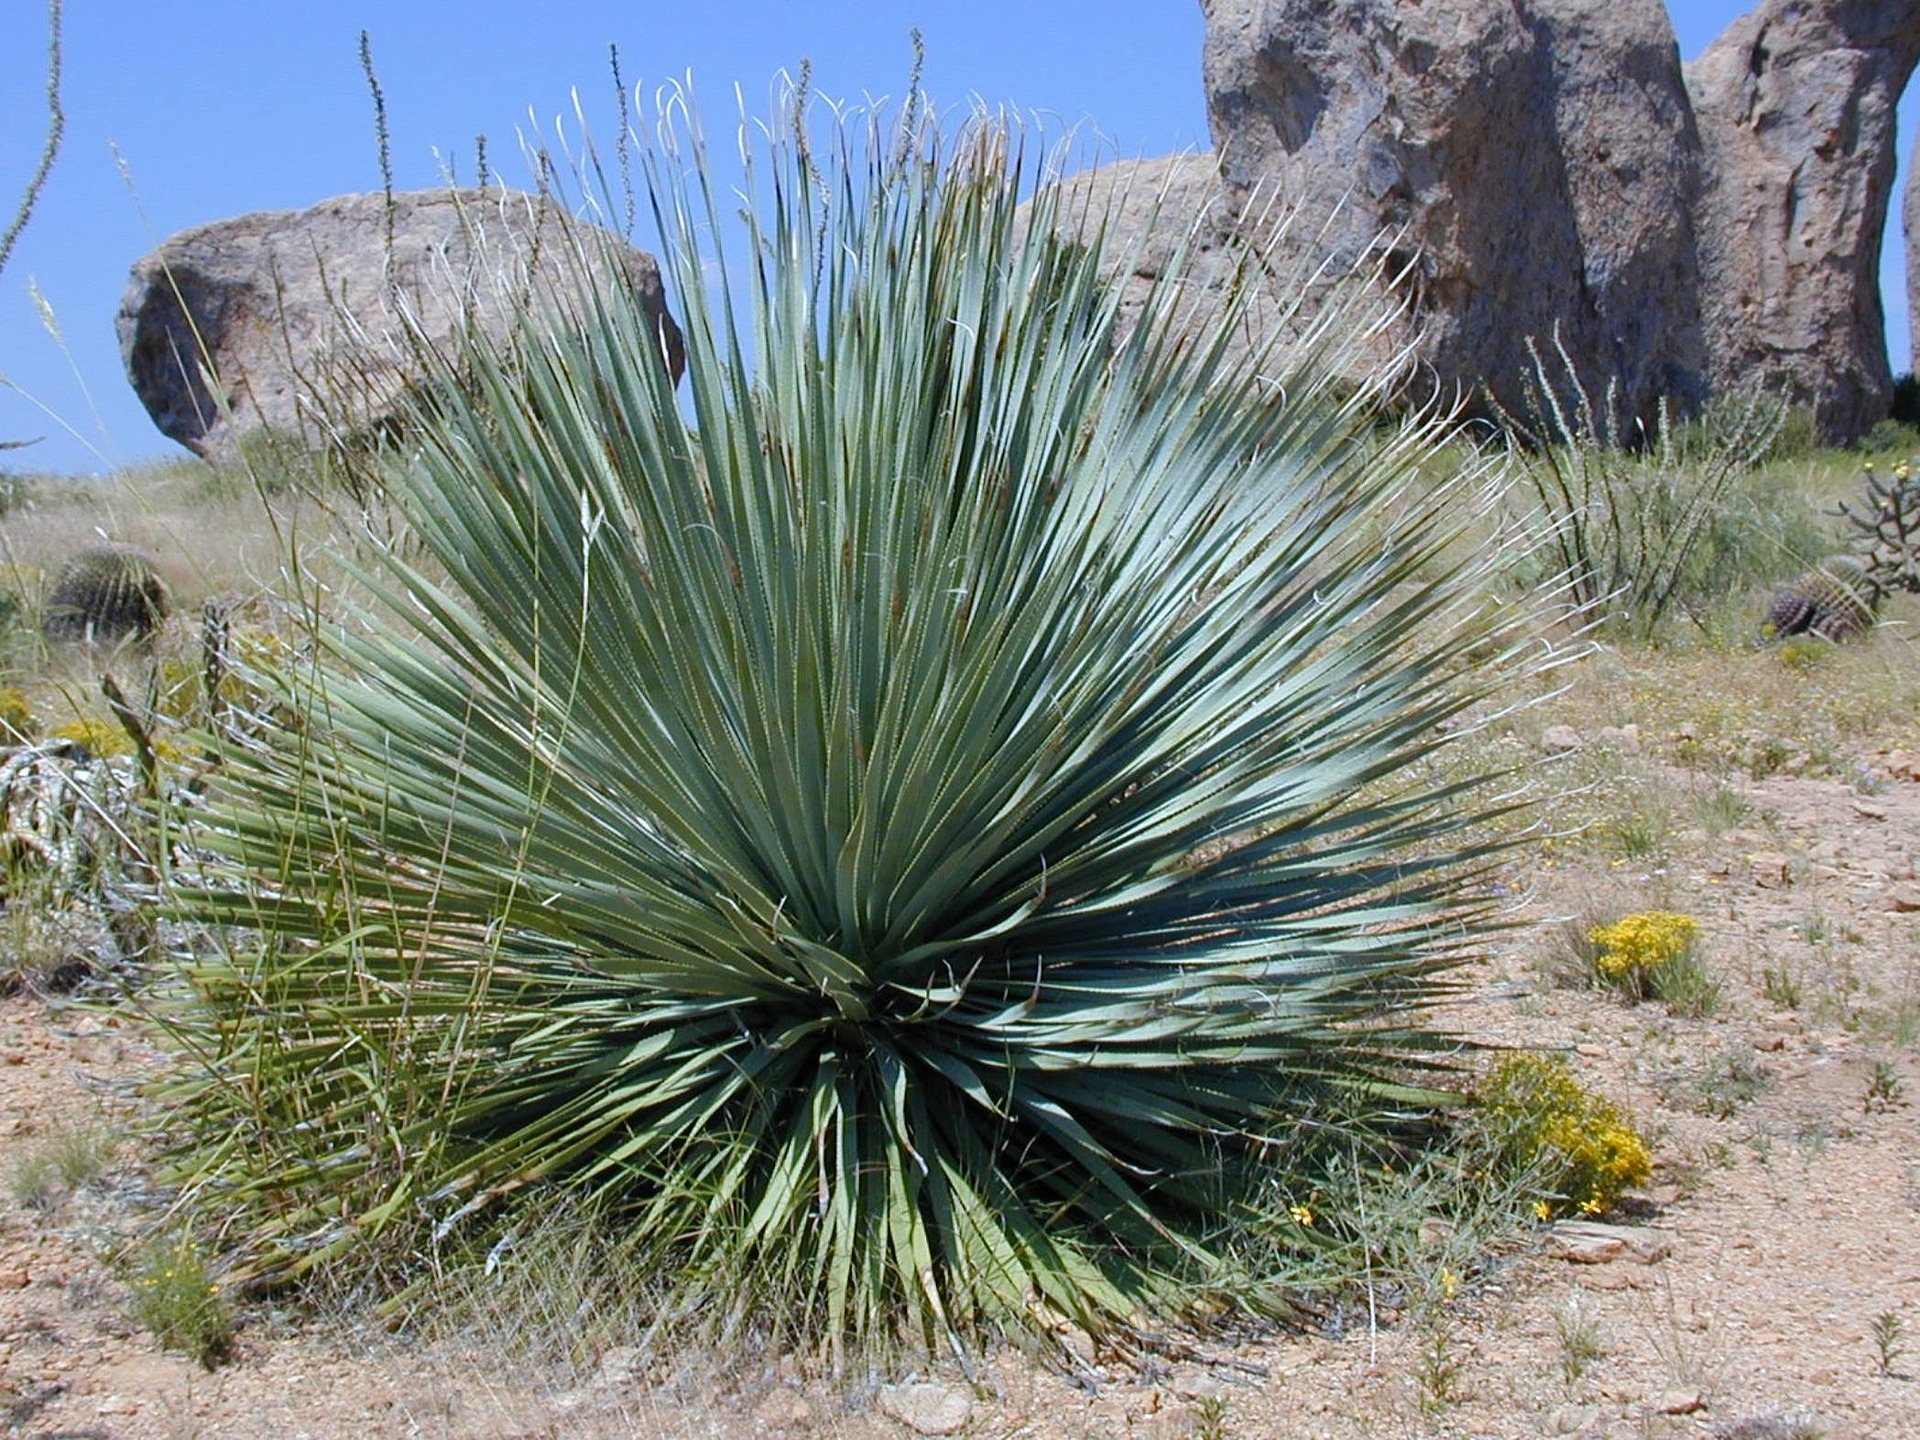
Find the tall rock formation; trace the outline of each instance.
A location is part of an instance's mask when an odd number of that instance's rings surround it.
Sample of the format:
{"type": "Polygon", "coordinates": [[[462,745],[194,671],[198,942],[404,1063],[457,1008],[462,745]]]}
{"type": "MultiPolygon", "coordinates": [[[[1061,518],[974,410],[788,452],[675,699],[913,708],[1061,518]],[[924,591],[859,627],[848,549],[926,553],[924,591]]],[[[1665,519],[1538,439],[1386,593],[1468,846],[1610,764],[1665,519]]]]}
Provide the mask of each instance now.
{"type": "Polygon", "coordinates": [[[1769,0],[1737,21],[1685,71],[1705,156],[1705,183],[1698,218],[1703,316],[1715,389],[1758,383],[1784,388],[1813,409],[1822,428],[1833,439],[1850,440],[1886,414],[1891,388],[1877,270],[1896,163],[1895,106],[1920,55],[1920,5],[1911,0],[1769,0]]]}
{"type": "Polygon", "coordinates": [[[1300,210],[1294,229],[1340,267],[1363,263],[1385,246],[1411,263],[1405,292],[1410,338],[1442,392],[1489,392],[1508,406],[1520,403],[1530,337],[1545,347],[1556,334],[1583,380],[1616,380],[1623,412],[1644,418],[1662,394],[1696,399],[1705,384],[1692,219],[1699,188],[1698,148],[1672,28],[1660,0],[1430,0],[1417,6],[1383,0],[1202,0],[1208,21],[1204,65],[1210,118],[1228,196],[1244,212],[1269,197],[1300,210]]]}
{"type": "Polygon", "coordinates": [[[1906,272],[1906,293],[1909,323],[1909,352],[1904,365],[1909,372],[1920,371],[1920,138],[1917,138],[1910,162],[1902,216],[1905,246],[1906,272]]]}

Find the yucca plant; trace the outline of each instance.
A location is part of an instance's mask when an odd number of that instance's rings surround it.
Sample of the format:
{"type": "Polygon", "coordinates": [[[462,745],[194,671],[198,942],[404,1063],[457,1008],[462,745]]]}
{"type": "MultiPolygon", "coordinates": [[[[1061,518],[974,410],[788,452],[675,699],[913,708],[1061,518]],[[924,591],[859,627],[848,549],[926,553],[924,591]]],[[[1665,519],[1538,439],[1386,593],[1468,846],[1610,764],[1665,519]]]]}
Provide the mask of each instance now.
{"type": "MultiPolygon", "coordinates": [[[[232,872],[183,896],[185,910],[259,937],[191,973],[193,1000],[170,1018],[196,1069],[172,1090],[189,1199],[229,1208],[235,1275],[278,1278],[344,1263],[422,1277],[456,1245],[505,1247],[549,1206],[591,1213],[662,1285],[668,1312],[776,1322],[803,1341],[937,1341],[1074,1321],[1102,1333],[1177,1316],[1269,1189],[1262,1141],[1325,1111],[1398,1120],[1434,1102],[1432,1000],[1481,914],[1459,888],[1478,791],[1455,778],[1409,779],[1466,709],[1512,673],[1504,622],[1473,590],[1472,478],[1438,489],[1412,475],[1437,433],[1427,421],[1385,429],[1325,350],[1356,329],[1355,311],[1299,318],[1293,367],[1230,345],[1248,296],[1196,327],[1174,277],[1123,327],[1102,215],[1064,215],[1051,189],[1019,205],[1031,168],[1020,133],[984,115],[944,134],[917,112],[810,137],[800,120],[761,141],[742,256],[718,248],[734,221],[687,129],[664,124],[645,173],[686,340],[683,398],[637,303],[603,293],[539,307],[508,353],[460,354],[388,483],[415,541],[377,567],[374,612],[317,624],[323,656],[310,670],[254,677],[294,720],[226,756],[222,799],[195,823],[232,872]]],[[[1285,1295],[1243,1280],[1229,1299],[1270,1314],[1285,1295]]]]}

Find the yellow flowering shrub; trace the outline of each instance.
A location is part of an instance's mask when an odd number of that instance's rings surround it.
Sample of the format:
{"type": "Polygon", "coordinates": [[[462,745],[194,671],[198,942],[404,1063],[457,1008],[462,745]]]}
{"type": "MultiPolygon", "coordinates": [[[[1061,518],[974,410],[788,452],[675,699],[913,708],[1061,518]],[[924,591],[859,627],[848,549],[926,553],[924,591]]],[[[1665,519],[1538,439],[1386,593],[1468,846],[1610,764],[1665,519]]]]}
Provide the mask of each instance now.
{"type": "Polygon", "coordinates": [[[181,725],[196,724],[204,713],[203,691],[204,683],[202,665],[183,657],[170,657],[158,662],[153,671],[153,709],[156,717],[181,725]]]}
{"type": "Polygon", "coordinates": [[[83,716],[52,727],[48,733],[50,738],[69,741],[79,746],[93,756],[102,759],[131,754],[134,748],[132,740],[121,726],[112,719],[94,716],[83,716]]]}
{"type": "Polygon", "coordinates": [[[1535,1206],[1539,1218],[1574,1212],[1596,1214],[1611,1209],[1625,1192],[1646,1182],[1651,1173],[1652,1156],[1647,1143],[1616,1104],[1577,1082],[1564,1058],[1536,1054],[1514,1054],[1499,1063],[1477,1094],[1479,1115],[1507,1165],[1518,1171],[1538,1171],[1541,1187],[1550,1194],[1535,1206]]]}
{"type": "Polygon", "coordinates": [[[1644,974],[1684,956],[1692,946],[1697,935],[1697,924],[1691,917],[1673,912],[1649,911],[1626,916],[1613,924],[1593,927],[1588,936],[1599,949],[1597,964],[1602,974],[1610,978],[1619,978],[1634,973],[1644,974]]]}
{"type": "Polygon", "coordinates": [[[24,692],[15,687],[0,688],[0,743],[26,739],[31,733],[33,726],[31,707],[24,692]]]}
{"type": "MultiPolygon", "coordinates": [[[[1611,924],[1594,926],[1587,932],[1598,981],[1642,1000],[1653,996],[1675,1001],[1711,983],[1694,959],[1694,949],[1699,927],[1690,916],[1667,911],[1650,911],[1628,915],[1611,924]]],[[[1681,1007],[1701,1013],[1711,1008],[1711,1004],[1681,1007]]]]}

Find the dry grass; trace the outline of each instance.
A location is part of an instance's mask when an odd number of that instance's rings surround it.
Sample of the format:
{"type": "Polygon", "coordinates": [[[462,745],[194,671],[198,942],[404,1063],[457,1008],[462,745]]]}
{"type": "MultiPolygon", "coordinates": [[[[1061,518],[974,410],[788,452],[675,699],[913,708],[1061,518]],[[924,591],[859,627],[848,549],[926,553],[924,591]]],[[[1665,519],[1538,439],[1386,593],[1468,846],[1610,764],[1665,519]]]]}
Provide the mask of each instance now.
{"type": "Polygon", "coordinates": [[[336,595],[354,590],[340,559],[379,527],[326,480],[316,462],[303,469],[282,456],[216,468],[191,457],[127,468],[95,481],[28,477],[15,480],[0,537],[0,602],[0,643],[0,685],[18,690],[42,728],[99,717],[101,676],[119,674],[129,692],[151,692],[154,673],[196,669],[200,663],[202,608],[214,602],[242,629],[283,632],[298,624],[298,597],[323,587],[336,595]],[[171,616],[145,647],[49,643],[40,630],[49,588],[65,559],[103,541],[135,546],[149,555],[171,594],[171,616]],[[297,556],[299,588],[288,576],[297,556]]]}

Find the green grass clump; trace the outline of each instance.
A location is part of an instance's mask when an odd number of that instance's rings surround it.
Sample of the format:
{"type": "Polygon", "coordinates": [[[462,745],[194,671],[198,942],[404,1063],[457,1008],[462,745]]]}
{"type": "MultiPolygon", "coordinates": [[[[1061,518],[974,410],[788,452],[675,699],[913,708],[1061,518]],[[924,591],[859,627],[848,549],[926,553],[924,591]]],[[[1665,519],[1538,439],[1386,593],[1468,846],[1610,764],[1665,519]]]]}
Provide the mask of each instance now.
{"type": "Polygon", "coordinates": [[[1698,1113],[1721,1119],[1730,1118],[1765,1092],[1773,1082],[1773,1073],[1746,1048],[1734,1047],[1722,1052],[1682,1084],[1676,1086],[1668,1098],[1687,1105],[1698,1113]]]}
{"type": "Polygon", "coordinates": [[[7,1180],[9,1191],[18,1205],[37,1210],[49,1209],[69,1195],[98,1179],[109,1163],[116,1147],[114,1139],[95,1125],[62,1129],[36,1142],[23,1146],[9,1159],[7,1180]]]}
{"type": "Polygon", "coordinates": [[[1487,912],[1458,885],[1483,857],[1475,774],[1404,782],[1518,666],[1517,617],[1486,601],[1458,490],[1419,475],[1442,434],[1418,420],[1383,428],[1334,341],[1364,331],[1350,312],[1317,312],[1300,351],[1239,357],[1240,311],[1195,330],[1176,274],[1133,324],[1107,274],[1105,222],[1026,195],[1020,137],[983,116],[947,137],[915,110],[899,127],[772,134],[742,264],[713,253],[735,201],[666,135],[651,174],[685,329],[685,397],[642,305],[604,291],[554,297],[507,349],[443,356],[451,379],[382,487],[406,525],[362,613],[313,616],[318,657],[254,679],[285,722],[229,746],[195,834],[225,868],[181,899],[186,914],[260,937],[188,973],[195,995],[170,1017],[201,1069],[169,1089],[176,1177],[200,1203],[225,1207],[236,1276],[281,1279],[357,1266],[405,1293],[434,1274],[422,1256],[482,1255],[559,1206],[610,1236],[622,1263],[659,1277],[662,1312],[821,1344],[947,1344],[1058,1325],[1134,1333],[1204,1308],[1283,1313],[1284,1289],[1235,1267],[1244,1232],[1271,1220],[1272,1142],[1310,1113],[1337,1113],[1354,1138],[1447,1101],[1421,1082],[1441,1041],[1425,1011],[1487,912]]]}
{"type": "Polygon", "coordinates": [[[1647,1182],[1653,1161],[1647,1143],[1618,1105],[1578,1083],[1565,1060],[1557,1056],[1515,1053],[1501,1061],[1478,1090],[1479,1119],[1510,1169],[1534,1174],[1542,1192],[1537,1211],[1541,1218],[1568,1213],[1601,1214],[1611,1209],[1627,1191],[1647,1182]]]}
{"type": "Polygon", "coordinates": [[[1770,570],[1752,557],[1756,541],[1774,558],[1782,525],[1745,524],[1743,512],[1754,512],[1761,496],[1760,465],[1775,452],[1786,416],[1781,405],[1764,397],[1726,397],[1690,426],[1672,423],[1664,406],[1650,431],[1621,417],[1613,390],[1595,394],[1584,385],[1565,351],[1557,348],[1552,362],[1535,353],[1527,406],[1532,423],[1510,418],[1519,483],[1514,494],[1528,505],[1527,521],[1545,534],[1543,551],[1576,611],[1589,621],[1643,641],[1654,636],[1666,616],[1770,570]]]}
{"type": "Polygon", "coordinates": [[[1724,783],[1717,783],[1695,794],[1692,804],[1693,816],[1709,839],[1717,839],[1746,822],[1753,815],[1753,807],[1739,791],[1724,783]]]}

